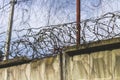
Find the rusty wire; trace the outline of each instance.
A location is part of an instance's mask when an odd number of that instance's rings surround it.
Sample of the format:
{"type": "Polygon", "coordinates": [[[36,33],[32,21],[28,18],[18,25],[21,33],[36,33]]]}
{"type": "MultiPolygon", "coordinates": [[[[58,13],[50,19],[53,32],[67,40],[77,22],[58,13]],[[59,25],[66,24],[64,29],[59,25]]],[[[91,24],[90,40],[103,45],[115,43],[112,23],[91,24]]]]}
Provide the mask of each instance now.
{"type": "MultiPolygon", "coordinates": [[[[36,58],[38,58],[56,55],[64,46],[68,46],[75,45],[76,43],[76,23],[74,22],[70,23],[57,25],[54,25],[37,28],[33,28],[17,30],[13,30],[13,35],[14,33],[12,40],[10,50],[10,57],[13,58],[19,56],[26,56],[33,59],[36,58]]],[[[100,40],[110,39],[111,38],[120,37],[120,12],[115,12],[113,13],[109,13],[105,14],[100,17],[96,19],[92,18],[91,19],[83,20],[81,23],[81,44],[89,43],[92,42],[100,40]]],[[[3,51],[4,50],[5,40],[0,40],[0,47],[3,51]]],[[[1,32],[0,35],[1,39],[3,38],[6,33],[5,32],[1,32]]]]}

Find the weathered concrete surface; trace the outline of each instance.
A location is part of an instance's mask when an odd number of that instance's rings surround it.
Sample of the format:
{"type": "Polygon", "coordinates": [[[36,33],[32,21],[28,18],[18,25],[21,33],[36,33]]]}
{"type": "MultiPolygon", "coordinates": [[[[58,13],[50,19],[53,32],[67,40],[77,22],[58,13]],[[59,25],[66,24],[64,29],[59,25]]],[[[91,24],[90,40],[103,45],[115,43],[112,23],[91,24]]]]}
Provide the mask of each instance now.
{"type": "MultiPolygon", "coordinates": [[[[65,47],[65,50],[68,53],[68,52],[73,52],[73,51],[76,52],[77,50],[85,49],[87,51],[88,48],[96,48],[96,47],[101,47],[101,46],[104,46],[105,47],[104,45],[110,45],[110,44],[113,45],[113,47],[110,48],[110,49],[112,48],[113,50],[115,46],[117,47],[120,44],[120,37],[117,38],[108,39],[108,40],[100,40],[101,41],[91,42],[91,43],[81,44],[79,47],[78,46],[76,47],[76,45],[75,46],[67,46],[67,47],[65,47]],[[114,46],[115,43],[116,45],[114,46]],[[117,44],[118,44],[118,45],[117,44]]],[[[104,49],[104,48],[103,49],[104,49]]]]}
{"type": "Polygon", "coordinates": [[[115,38],[117,39],[113,39],[106,41],[108,40],[97,42],[95,42],[92,44],[81,45],[79,48],[77,48],[74,46],[68,50],[67,51],[65,55],[66,57],[66,59],[64,63],[66,69],[63,69],[67,71],[66,72],[65,80],[120,80],[120,38],[115,38]]]}
{"type": "Polygon", "coordinates": [[[96,42],[88,44],[81,45],[81,46],[76,48],[75,46],[68,48],[68,49],[60,58],[60,55],[59,55],[52,57],[41,59],[30,61],[25,58],[26,59],[22,59],[18,60],[18,59],[6,61],[0,63],[0,80],[120,80],[120,38],[115,38],[117,39],[113,39],[102,41],[96,42]],[[62,75],[61,73],[62,71],[62,75]]]}
{"type": "Polygon", "coordinates": [[[59,58],[57,55],[56,57],[52,57],[39,60],[32,61],[32,62],[20,65],[14,66],[3,68],[0,69],[0,80],[60,80],[60,75],[59,58]]]}
{"type": "Polygon", "coordinates": [[[71,56],[67,57],[66,64],[65,62],[66,66],[66,79],[64,80],[120,80],[120,49],[114,49],[116,50],[107,51],[109,50],[105,51],[96,52],[89,54],[84,54],[71,56]]]}

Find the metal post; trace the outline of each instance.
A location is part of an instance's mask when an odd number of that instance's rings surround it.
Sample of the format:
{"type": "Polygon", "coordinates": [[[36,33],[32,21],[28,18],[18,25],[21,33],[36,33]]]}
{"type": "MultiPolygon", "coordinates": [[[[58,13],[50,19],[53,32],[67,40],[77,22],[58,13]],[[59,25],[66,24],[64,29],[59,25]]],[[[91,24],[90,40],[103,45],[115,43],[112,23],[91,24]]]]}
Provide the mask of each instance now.
{"type": "Polygon", "coordinates": [[[77,46],[81,45],[80,44],[80,29],[81,31],[80,22],[80,2],[81,4],[80,0],[76,0],[76,24],[77,22],[76,26],[77,30],[76,37],[77,46]]]}
{"type": "Polygon", "coordinates": [[[60,54],[60,77],[61,79],[59,80],[64,80],[63,73],[63,54],[61,49],[60,54]]]}
{"type": "Polygon", "coordinates": [[[16,1],[14,0],[12,0],[10,1],[11,5],[11,10],[9,18],[8,28],[7,33],[7,37],[6,41],[5,50],[4,60],[7,60],[9,57],[8,58],[9,54],[10,46],[11,36],[12,30],[13,20],[14,12],[14,8],[16,1]]]}

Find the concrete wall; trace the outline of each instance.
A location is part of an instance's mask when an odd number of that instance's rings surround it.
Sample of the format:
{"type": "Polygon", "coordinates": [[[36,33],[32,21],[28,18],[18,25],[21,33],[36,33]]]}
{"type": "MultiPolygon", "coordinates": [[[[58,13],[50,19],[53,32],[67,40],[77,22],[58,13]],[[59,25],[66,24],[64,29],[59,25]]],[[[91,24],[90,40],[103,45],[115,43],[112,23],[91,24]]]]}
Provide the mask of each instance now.
{"type": "Polygon", "coordinates": [[[26,60],[25,61],[21,59],[20,60],[10,61],[4,61],[0,63],[0,80],[120,80],[120,38],[116,39],[114,39],[88,44],[80,45],[82,46],[78,47],[73,46],[69,48],[68,46],[67,49],[65,53],[61,55],[59,55],[52,57],[41,59],[30,61],[25,62],[26,60]]]}
{"type": "Polygon", "coordinates": [[[65,52],[68,54],[65,54],[65,59],[63,64],[65,68],[64,69],[66,76],[65,76],[64,80],[120,80],[120,38],[115,38],[117,39],[112,39],[108,40],[100,41],[88,44],[81,45],[80,47],[76,48],[74,47],[76,46],[74,46],[67,51],[65,52]]]}
{"type": "Polygon", "coordinates": [[[39,60],[36,60],[28,63],[15,66],[15,65],[10,67],[2,68],[0,70],[0,80],[60,80],[60,71],[59,62],[59,58],[57,55],[56,57],[52,57],[39,60]]]}
{"type": "Polygon", "coordinates": [[[84,54],[71,56],[66,57],[69,58],[66,62],[66,80],[120,80],[120,49],[117,49],[113,50],[109,50],[97,52],[94,52],[90,54],[84,54]]]}

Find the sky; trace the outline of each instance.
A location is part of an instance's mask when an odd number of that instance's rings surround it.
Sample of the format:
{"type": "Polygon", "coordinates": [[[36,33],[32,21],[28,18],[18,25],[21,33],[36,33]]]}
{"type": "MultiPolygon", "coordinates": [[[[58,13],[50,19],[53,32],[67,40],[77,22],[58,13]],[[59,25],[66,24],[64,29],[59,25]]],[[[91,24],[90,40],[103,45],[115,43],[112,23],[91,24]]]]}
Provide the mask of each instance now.
{"type": "MultiPolygon", "coordinates": [[[[73,22],[77,21],[76,20],[76,0],[26,0],[18,0],[18,2],[15,6],[14,17],[13,30],[18,30],[31,28],[35,28],[45,26],[61,24],[73,22]]],[[[81,20],[85,20],[86,19],[99,17],[104,14],[108,12],[120,11],[120,0],[81,0],[81,20]]],[[[6,34],[1,34],[1,33],[6,32],[7,32],[8,22],[9,14],[10,10],[10,6],[9,1],[11,0],[0,0],[0,37],[1,38],[0,43],[0,47],[3,40],[5,43],[6,38],[6,34]]],[[[15,33],[13,32],[12,38],[13,40],[16,36],[17,35],[22,35],[28,32],[19,33],[15,33]]],[[[2,46],[4,46],[3,44],[2,46]]]]}
{"type": "MultiPolygon", "coordinates": [[[[76,1],[74,0],[27,0],[27,2],[24,2],[26,0],[18,0],[18,5],[17,3],[15,7],[14,22],[14,29],[18,29],[32,27],[37,27],[51,25],[63,24],[64,23],[75,22],[76,20],[76,1]],[[23,2],[19,2],[22,1],[24,1],[23,2]]],[[[119,5],[120,1],[118,0],[85,0],[81,0],[81,20],[86,19],[94,17],[98,17],[103,14],[109,12],[113,12],[119,10],[120,10],[120,6],[119,5]]],[[[6,8],[0,9],[0,24],[1,24],[0,28],[5,28],[1,30],[6,30],[6,29],[8,25],[5,23],[8,23],[9,13],[10,9],[10,5],[6,6],[4,7],[6,8]]],[[[1,0],[0,3],[0,7],[4,6],[5,4],[9,3],[9,0],[1,0]]]]}
{"type": "MultiPolygon", "coordinates": [[[[14,17],[13,29],[20,29],[34,27],[38,27],[52,25],[62,24],[64,23],[75,22],[76,20],[76,0],[28,0],[25,2],[26,0],[18,0],[18,2],[15,6],[14,17]]],[[[94,17],[98,17],[103,14],[109,12],[119,11],[120,9],[120,1],[118,0],[81,0],[81,18],[82,20],[94,17]]],[[[0,33],[5,32],[7,31],[8,23],[9,14],[10,10],[10,4],[8,4],[10,0],[0,0],[0,33]]],[[[5,41],[5,38],[4,39],[5,41]]]]}
{"type": "Polygon", "coordinates": [[[82,0],[82,5],[81,3],[82,9],[81,7],[82,10],[81,11],[82,19],[90,18],[95,17],[99,17],[104,14],[108,12],[111,12],[120,11],[120,0],[82,0]]]}

